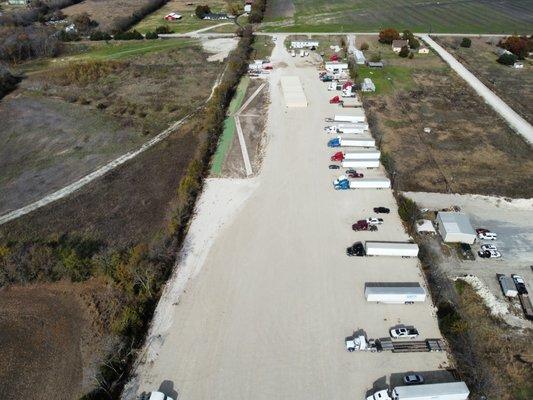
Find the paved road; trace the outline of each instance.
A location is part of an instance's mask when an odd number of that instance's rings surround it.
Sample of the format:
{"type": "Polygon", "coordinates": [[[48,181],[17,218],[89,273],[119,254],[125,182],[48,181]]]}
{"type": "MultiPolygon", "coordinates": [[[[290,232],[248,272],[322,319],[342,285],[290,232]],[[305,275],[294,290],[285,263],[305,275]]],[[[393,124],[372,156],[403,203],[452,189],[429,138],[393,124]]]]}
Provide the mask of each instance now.
{"type": "Polygon", "coordinates": [[[488,88],[474,75],[441,46],[431,39],[426,33],[420,37],[439,54],[476,92],[503,118],[507,121],[509,125],[525,138],[529,143],[533,143],[533,127],[524,119],[488,88]]]}
{"type": "MultiPolygon", "coordinates": [[[[385,337],[390,327],[400,323],[417,325],[424,337],[440,337],[431,301],[409,306],[366,303],[363,292],[365,281],[424,281],[416,259],[377,257],[346,257],[345,247],[357,240],[373,239],[404,241],[408,239],[396,211],[384,217],[385,223],[378,232],[353,232],[350,225],[354,220],[371,215],[373,206],[381,205],[397,209],[391,190],[334,191],[332,181],[338,172],[327,169],[332,150],[325,147],[328,137],[323,131],[325,117],[331,117],[339,107],[328,103],[330,94],[317,78],[317,68],[310,64],[309,58],[291,58],[278,38],[272,57],[275,68],[269,78],[270,104],[268,111],[268,145],[261,171],[256,178],[257,187],[235,215],[202,250],[205,258],[194,263],[195,271],[183,291],[164,290],[175,295],[158,308],[157,315],[164,315],[168,323],[161,329],[151,330],[150,337],[158,338],[156,350],[147,349],[145,363],[139,365],[123,399],[133,399],[135,392],[157,389],[163,381],[171,382],[180,400],[277,399],[305,400],[334,399],[338,400],[361,399],[377,380],[383,384],[393,373],[402,374],[408,371],[436,371],[446,364],[446,355],[441,353],[348,353],[344,347],[344,338],[358,329],[364,329],[370,337],[385,337]],[[281,76],[299,76],[309,104],[306,108],[287,108],[279,84],[281,76]]],[[[232,207],[231,194],[220,192],[218,203],[206,202],[210,212],[217,214],[216,207],[232,207]]],[[[367,172],[368,176],[383,176],[382,169],[367,172]]],[[[200,209],[196,218],[203,217],[200,209]]]]}

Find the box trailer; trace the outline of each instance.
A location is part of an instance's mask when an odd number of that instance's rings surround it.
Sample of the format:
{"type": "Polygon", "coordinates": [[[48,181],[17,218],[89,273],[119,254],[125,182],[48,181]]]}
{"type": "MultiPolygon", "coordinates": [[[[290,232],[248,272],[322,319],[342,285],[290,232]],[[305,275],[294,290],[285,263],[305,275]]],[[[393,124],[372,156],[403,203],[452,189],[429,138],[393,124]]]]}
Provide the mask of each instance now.
{"type": "Polygon", "coordinates": [[[368,256],[389,256],[412,257],[417,257],[419,249],[417,243],[401,242],[387,242],[367,241],[365,244],[365,251],[368,256]]]}
{"type": "Polygon", "coordinates": [[[371,282],[365,284],[365,297],[368,302],[374,302],[392,304],[411,304],[415,302],[424,302],[426,298],[426,292],[417,282],[381,283],[375,283],[371,282]]]}
{"type": "Polygon", "coordinates": [[[357,123],[365,123],[366,121],[366,117],[363,112],[359,115],[336,115],[332,118],[326,118],[326,122],[338,122],[357,123]]]}
{"type": "Polygon", "coordinates": [[[503,293],[505,297],[513,298],[517,296],[518,295],[518,291],[514,282],[512,278],[508,276],[506,276],[502,274],[497,274],[497,278],[498,280],[503,293]]]}
{"type": "Polygon", "coordinates": [[[366,399],[369,400],[467,400],[470,393],[467,385],[463,382],[449,382],[447,383],[442,383],[415,385],[403,386],[396,387],[390,391],[386,390],[377,391],[366,399]]]}
{"type": "Polygon", "coordinates": [[[350,126],[340,127],[333,126],[329,126],[325,128],[326,133],[331,134],[360,134],[365,132],[369,130],[362,123],[361,126],[354,125],[350,126]]]}
{"type": "MultiPolygon", "coordinates": [[[[378,168],[380,164],[380,163],[379,159],[352,159],[350,160],[345,160],[341,162],[341,166],[344,168],[378,168]]],[[[390,181],[388,187],[386,188],[390,187],[390,181]]]]}
{"type": "Polygon", "coordinates": [[[358,179],[350,181],[350,189],[363,189],[361,188],[379,189],[390,188],[390,180],[386,178],[361,178],[363,179],[358,179]]]}
{"type": "Polygon", "coordinates": [[[335,137],[337,138],[330,139],[327,144],[328,147],[375,147],[375,140],[371,138],[351,138],[349,139],[341,137],[335,137]]]}
{"type": "Polygon", "coordinates": [[[340,152],[342,155],[342,157],[336,153],[331,157],[332,161],[339,161],[365,159],[380,160],[380,151],[376,149],[368,148],[361,148],[359,149],[355,149],[349,152],[340,152]]]}
{"type": "Polygon", "coordinates": [[[335,73],[339,73],[344,70],[348,70],[348,64],[343,62],[337,62],[333,61],[335,62],[326,62],[325,64],[325,68],[328,72],[335,73]]]}

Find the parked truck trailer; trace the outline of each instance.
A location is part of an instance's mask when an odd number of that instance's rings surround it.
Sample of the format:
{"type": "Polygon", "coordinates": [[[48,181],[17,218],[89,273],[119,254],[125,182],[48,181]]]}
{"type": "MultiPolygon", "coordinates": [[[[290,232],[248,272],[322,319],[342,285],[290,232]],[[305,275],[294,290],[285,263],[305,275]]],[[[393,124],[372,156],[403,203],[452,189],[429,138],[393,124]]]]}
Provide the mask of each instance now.
{"type": "Polygon", "coordinates": [[[366,149],[362,148],[360,149],[355,149],[349,152],[345,152],[343,151],[335,153],[331,158],[331,161],[341,161],[350,160],[367,159],[371,159],[380,160],[380,151],[374,148],[366,149]]]}
{"type": "MultiPolygon", "coordinates": [[[[341,166],[344,168],[367,168],[369,169],[374,168],[378,168],[380,164],[380,160],[378,159],[353,159],[349,160],[345,160],[341,162],[341,166]]],[[[389,182],[388,187],[386,183],[385,182],[385,188],[391,187],[389,182]]]]}
{"type": "Polygon", "coordinates": [[[386,390],[377,391],[366,399],[369,400],[467,400],[470,393],[467,385],[463,382],[449,382],[447,383],[425,384],[420,385],[400,386],[396,387],[390,391],[386,390]]]}
{"type": "Polygon", "coordinates": [[[365,297],[368,302],[374,302],[390,304],[411,304],[415,302],[424,302],[426,298],[426,291],[416,282],[401,282],[397,283],[377,282],[367,282],[365,285],[365,297]]]}
{"type": "Polygon", "coordinates": [[[410,257],[417,257],[419,249],[417,243],[401,242],[389,242],[367,241],[365,244],[365,249],[367,256],[387,256],[410,257]]]}
{"type": "Polygon", "coordinates": [[[353,138],[349,139],[341,137],[335,137],[337,138],[330,139],[327,144],[328,147],[375,147],[375,140],[371,138],[353,138]]]}
{"type": "MultiPolygon", "coordinates": [[[[377,189],[390,188],[390,180],[386,178],[365,178],[353,180],[350,181],[345,175],[343,175],[333,181],[333,185],[335,190],[360,189],[377,189]]],[[[366,161],[364,160],[357,160],[360,161],[366,161]]],[[[378,160],[372,160],[378,162],[378,160]]]]}
{"type": "Polygon", "coordinates": [[[365,123],[366,121],[366,117],[363,110],[361,109],[357,109],[353,111],[361,110],[360,111],[360,112],[355,115],[336,115],[332,118],[326,118],[325,122],[337,122],[358,123],[365,123]]]}

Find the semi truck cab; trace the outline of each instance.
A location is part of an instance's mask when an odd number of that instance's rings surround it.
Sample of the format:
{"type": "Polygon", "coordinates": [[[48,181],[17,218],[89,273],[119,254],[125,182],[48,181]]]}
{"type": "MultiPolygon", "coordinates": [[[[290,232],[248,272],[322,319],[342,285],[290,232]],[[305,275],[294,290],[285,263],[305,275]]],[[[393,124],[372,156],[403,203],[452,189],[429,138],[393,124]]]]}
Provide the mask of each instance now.
{"type": "Polygon", "coordinates": [[[366,400],[393,400],[389,395],[388,390],[385,389],[374,393],[373,395],[369,396],[368,396],[366,400]]]}

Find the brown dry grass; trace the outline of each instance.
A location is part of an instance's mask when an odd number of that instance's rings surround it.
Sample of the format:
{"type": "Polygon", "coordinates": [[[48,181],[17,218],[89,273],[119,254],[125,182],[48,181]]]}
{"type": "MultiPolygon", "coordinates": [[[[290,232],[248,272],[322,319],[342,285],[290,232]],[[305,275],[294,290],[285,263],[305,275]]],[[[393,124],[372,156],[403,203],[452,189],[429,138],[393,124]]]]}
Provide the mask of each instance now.
{"type": "Polygon", "coordinates": [[[533,178],[530,173],[533,168],[533,152],[528,144],[516,134],[459,78],[446,69],[418,69],[411,72],[414,85],[410,90],[400,89],[365,99],[365,107],[368,112],[374,135],[381,141],[381,149],[392,155],[397,174],[396,183],[399,190],[463,193],[473,193],[514,197],[529,197],[533,190],[533,178]],[[423,132],[425,127],[431,127],[430,135],[423,132]]]}
{"type": "Polygon", "coordinates": [[[521,357],[533,354],[533,333],[530,329],[524,332],[514,331],[501,322],[492,318],[479,297],[469,285],[462,283],[459,287],[459,312],[464,322],[455,325],[458,334],[468,338],[469,351],[461,351],[461,349],[454,349],[458,358],[458,368],[470,381],[472,389],[490,399],[509,400],[522,400],[531,399],[533,395],[533,371],[532,364],[523,361],[521,357]]]}
{"type": "Polygon", "coordinates": [[[11,286],[0,291],[0,357],[3,361],[0,367],[0,398],[5,399],[24,398],[40,400],[54,398],[69,399],[79,397],[94,385],[94,377],[100,363],[114,341],[112,337],[104,337],[108,333],[109,312],[113,312],[114,291],[102,282],[93,280],[80,284],[73,284],[64,282],[26,286],[11,286]],[[101,312],[105,309],[107,314],[101,312]]]}

